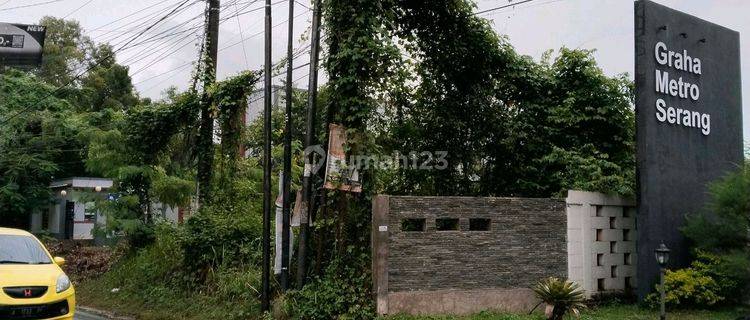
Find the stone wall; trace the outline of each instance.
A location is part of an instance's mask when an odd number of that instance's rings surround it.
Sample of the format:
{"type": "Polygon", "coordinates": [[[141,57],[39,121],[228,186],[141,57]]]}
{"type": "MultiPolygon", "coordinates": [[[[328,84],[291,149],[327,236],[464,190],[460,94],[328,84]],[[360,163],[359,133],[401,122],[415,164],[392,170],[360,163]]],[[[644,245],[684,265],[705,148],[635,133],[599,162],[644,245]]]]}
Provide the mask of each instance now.
{"type": "Polygon", "coordinates": [[[520,311],[529,311],[537,303],[529,288],[541,279],[551,276],[567,278],[566,216],[564,200],[560,199],[377,196],[373,201],[373,269],[378,313],[383,314],[410,313],[441,313],[464,314],[490,309],[520,311]]]}

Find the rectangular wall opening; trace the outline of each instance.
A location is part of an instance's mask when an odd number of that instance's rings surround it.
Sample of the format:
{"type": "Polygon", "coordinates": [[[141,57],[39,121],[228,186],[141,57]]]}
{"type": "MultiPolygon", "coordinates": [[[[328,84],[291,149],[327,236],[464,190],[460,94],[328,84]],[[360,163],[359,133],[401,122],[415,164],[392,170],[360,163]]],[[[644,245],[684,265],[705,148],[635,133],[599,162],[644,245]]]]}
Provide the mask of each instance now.
{"type": "Polygon", "coordinates": [[[597,280],[597,291],[605,291],[605,279],[600,278],[598,279],[597,280]]]}
{"type": "Polygon", "coordinates": [[[439,231],[458,231],[459,229],[459,219],[455,218],[440,218],[436,219],[436,230],[439,231]]]}
{"type": "Polygon", "coordinates": [[[610,244],[610,253],[616,253],[617,246],[617,242],[615,241],[611,241],[610,244]]]}
{"type": "Polygon", "coordinates": [[[596,257],[596,266],[602,266],[603,264],[603,254],[597,254],[596,257]]]}
{"type": "Polygon", "coordinates": [[[490,219],[482,218],[472,218],[470,219],[469,220],[469,230],[472,231],[489,231],[490,229],[491,221],[490,219]]]}
{"type": "Polygon", "coordinates": [[[401,230],[405,232],[421,232],[425,231],[425,225],[426,219],[422,218],[421,219],[417,219],[411,218],[413,219],[402,219],[401,224],[401,230]]]}
{"type": "Polygon", "coordinates": [[[603,241],[603,230],[601,229],[596,229],[596,241],[603,241]]]}
{"type": "Polygon", "coordinates": [[[631,257],[631,253],[624,253],[624,264],[626,265],[630,265],[632,264],[631,257]]]}
{"type": "Polygon", "coordinates": [[[611,276],[612,278],[616,278],[617,276],[617,266],[611,266],[611,276]]]}
{"type": "Polygon", "coordinates": [[[623,229],[623,241],[631,241],[631,233],[630,229],[623,229]]]}
{"type": "Polygon", "coordinates": [[[616,218],[614,217],[610,217],[609,219],[609,223],[610,229],[616,229],[616,218]]]}

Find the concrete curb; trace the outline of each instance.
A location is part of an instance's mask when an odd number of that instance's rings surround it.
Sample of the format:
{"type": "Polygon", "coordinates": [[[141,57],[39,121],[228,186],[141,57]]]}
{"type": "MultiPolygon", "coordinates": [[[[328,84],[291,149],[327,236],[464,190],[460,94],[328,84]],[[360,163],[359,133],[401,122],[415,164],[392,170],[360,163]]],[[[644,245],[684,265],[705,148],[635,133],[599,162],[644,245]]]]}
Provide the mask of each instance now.
{"type": "Polygon", "coordinates": [[[122,316],[117,314],[113,312],[101,310],[84,306],[76,306],[76,310],[78,310],[95,315],[109,319],[114,320],[134,320],[137,318],[132,317],[122,316]]]}

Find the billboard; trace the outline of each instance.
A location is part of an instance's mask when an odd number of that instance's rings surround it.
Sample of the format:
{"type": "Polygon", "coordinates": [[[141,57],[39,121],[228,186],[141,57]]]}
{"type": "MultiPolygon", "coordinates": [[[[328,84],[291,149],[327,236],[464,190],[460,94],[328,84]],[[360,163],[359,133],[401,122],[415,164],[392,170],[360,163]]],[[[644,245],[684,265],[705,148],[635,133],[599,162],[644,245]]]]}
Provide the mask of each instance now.
{"type": "Polygon", "coordinates": [[[685,267],[690,258],[689,248],[680,230],[684,223],[686,214],[702,212],[708,200],[707,185],[739,167],[743,160],[742,116],[739,33],[726,28],[646,0],[635,1],[635,77],[636,85],[637,195],[638,260],[637,265],[638,295],[642,298],[653,289],[659,273],[659,267],[654,257],[653,251],[663,242],[672,250],[669,267],[685,267]]]}
{"type": "Polygon", "coordinates": [[[37,66],[41,64],[44,41],[47,27],[35,25],[13,24],[0,22],[0,66],[37,66]]]}

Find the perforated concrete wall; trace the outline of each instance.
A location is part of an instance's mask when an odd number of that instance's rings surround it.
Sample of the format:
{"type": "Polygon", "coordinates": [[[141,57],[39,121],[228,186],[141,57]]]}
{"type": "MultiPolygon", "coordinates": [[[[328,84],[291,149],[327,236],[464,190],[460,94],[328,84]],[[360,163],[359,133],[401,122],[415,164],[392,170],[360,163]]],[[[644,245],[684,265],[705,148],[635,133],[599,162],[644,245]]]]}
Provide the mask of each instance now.
{"type": "Polygon", "coordinates": [[[567,205],[567,231],[568,269],[569,279],[578,283],[585,289],[588,296],[604,293],[631,291],[637,287],[636,274],[637,261],[636,248],[637,235],[635,201],[620,197],[603,195],[599,193],[576,191],[569,191],[566,201],[567,205]]]}

